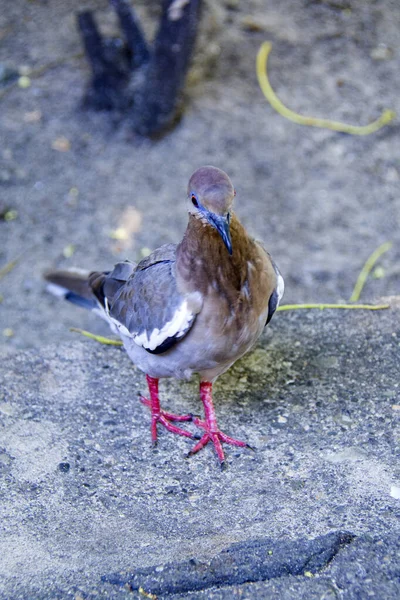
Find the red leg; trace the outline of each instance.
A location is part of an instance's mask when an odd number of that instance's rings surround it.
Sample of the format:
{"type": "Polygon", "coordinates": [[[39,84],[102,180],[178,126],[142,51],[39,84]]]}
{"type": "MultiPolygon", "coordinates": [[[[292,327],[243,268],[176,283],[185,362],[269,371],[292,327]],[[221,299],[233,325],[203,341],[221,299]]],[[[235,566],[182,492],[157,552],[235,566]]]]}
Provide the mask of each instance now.
{"type": "Polygon", "coordinates": [[[158,388],[158,379],[146,375],[146,377],[150,394],[150,399],[147,399],[141,396],[140,401],[151,409],[151,436],[153,445],[157,445],[157,422],[164,426],[167,430],[173,433],[188,437],[193,439],[195,436],[189,432],[182,429],[172,424],[171,421],[192,421],[192,415],[177,415],[164,411],[160,406],[158,388]]]}
{"type": "Polygon", "coordinates": [[[212,399],[212,383],[208,382],[200,382],[200,396],[203,403],[205,415],[205,422],[197,418],[193,419],[194,424],[202,428],[205,432],[201,439],[193,448],[188,455],[194,455],[211,441],[213,443],[219,459],[221,466],[223,466],[225,458],[221,442],[240,447],[250,447],[247,443],[237,440],[228,436],[219,430],[216,419],[215,411],[212,399]]]}

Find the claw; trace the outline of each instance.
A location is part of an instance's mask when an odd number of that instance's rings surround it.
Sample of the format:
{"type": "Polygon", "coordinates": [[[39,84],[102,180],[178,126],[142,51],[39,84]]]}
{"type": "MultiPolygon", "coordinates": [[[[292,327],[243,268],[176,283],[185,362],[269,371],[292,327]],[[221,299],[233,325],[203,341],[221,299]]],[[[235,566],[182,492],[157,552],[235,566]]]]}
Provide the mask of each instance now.
{"type": "Polygon", "coordinates": [[[220,431],[217,425],[216,417],[212,399],[212,384],[209,382],[200,382],[200,395],[204,406],[205,414],[205,419],[204,421],[196,417],[193,419],[193,423],[204,430],[205,432],[199,441],[187,455],[192,456],[206,446],[209,442],[213,443],[222,469],[225,469],[225,456],[222,447],[222,443],[240,447],[245,447],[254,450],[250,445],[245,442],[233,438],[220,431]]]}
{"type": "Polygon", "coordinates": [[[254,452],[256,452],[256,448],[247,443],[246,444],[246,448],[254,452]]]}

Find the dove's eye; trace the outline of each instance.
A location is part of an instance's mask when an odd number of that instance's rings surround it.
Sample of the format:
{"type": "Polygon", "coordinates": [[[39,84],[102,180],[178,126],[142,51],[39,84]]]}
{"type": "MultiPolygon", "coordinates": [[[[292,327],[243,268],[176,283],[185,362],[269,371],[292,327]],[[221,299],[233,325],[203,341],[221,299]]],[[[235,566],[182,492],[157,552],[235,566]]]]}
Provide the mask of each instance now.
{"type": "Polygon", "coordinates": [[[191,198],[192,204],[197,208],[199,205],[198,201],[195,195],[192,195],[191,198]]]}

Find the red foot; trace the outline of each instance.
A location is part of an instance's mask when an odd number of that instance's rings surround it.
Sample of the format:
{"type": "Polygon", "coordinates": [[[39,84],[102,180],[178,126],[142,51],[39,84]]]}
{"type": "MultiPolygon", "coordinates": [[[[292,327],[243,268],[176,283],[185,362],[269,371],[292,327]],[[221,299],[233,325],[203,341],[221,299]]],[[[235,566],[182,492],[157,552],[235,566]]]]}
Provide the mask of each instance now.
{"type": "Polygon", "coordinates": [[[203,421],[198,418],[193,419],[194,424],[205,430],[205,433],[200,440],[189,453],[190,456],[196,453],[210,442],[213,443],[222,467],[224,464],[225,458],[221,442],[236,446],[251,448],[247,443],[235,439],[228,436],[218,429],[215,412],[212,399],[212,383],[208,382],[200,382],[200,395],[203,403],[205,414],[205,421],[203,421]]]}
{"type": "Polygon", "coordinates": [[[172,433],[195,439],[194,435],[172,424],[171,421],[183,422],[184,421],[192,421],[192,415],[176,415],[163,410],[160,407],[158,391],[158,379],[146,375],[146,377],[150,394],[150,399],[140,397],[141,402],[151,409],[151,433],[153,446],[157,444],[157,423],[159,423],[172,433]]]}

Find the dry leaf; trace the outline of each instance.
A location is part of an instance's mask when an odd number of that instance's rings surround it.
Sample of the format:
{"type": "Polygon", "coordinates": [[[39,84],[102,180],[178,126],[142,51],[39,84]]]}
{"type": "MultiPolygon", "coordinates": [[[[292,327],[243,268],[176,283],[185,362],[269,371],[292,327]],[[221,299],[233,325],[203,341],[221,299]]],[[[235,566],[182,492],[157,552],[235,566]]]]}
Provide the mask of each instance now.
{"type": "Polygon", "coordinates": [[[42,114],[40,110],[33,110],[35,111],[31,111],[24,113],[23,118],[24,122],[27,123],[35,123],[39,122],[42,118],[42,114]]]}
{"type": "Polygon", "coordinates": [[[70,150],[71,149],[71,145],[69,140],[65,137],[64,136],[60,136],[53,141],[51,147],[55,150],[61,152],[66,152],[70,150]]]}
{"type": "Polygon", "coordinates": [[[119,226],[110,232],[110,237],[113,239],[118,241],[118,244],[114,246],[113,251],[118,253],[125,250],[132,248],[134,244],[134,234],[139,231],[142,223],[142,215],[137,209],[129,205],[123,212],[121,217],[119,226]]]}

